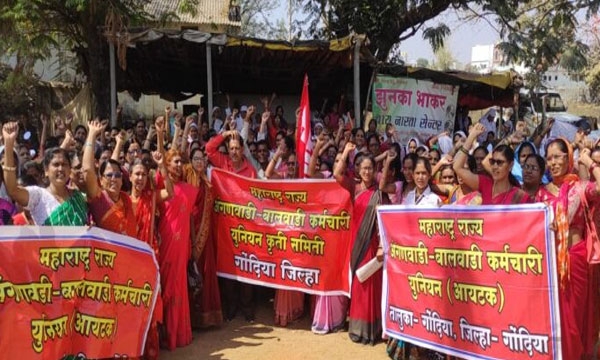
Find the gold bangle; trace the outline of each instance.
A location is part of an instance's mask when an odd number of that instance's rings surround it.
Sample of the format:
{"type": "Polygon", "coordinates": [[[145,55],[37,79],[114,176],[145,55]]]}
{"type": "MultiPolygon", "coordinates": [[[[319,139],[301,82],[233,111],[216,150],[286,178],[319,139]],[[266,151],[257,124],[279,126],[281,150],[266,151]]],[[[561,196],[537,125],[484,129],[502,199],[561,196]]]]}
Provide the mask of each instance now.
{"type": "Polygon", "coordinates": [[[16,172],[17,168],[15,167],[3,166],[3,171],[12,172],[16,172]]]}

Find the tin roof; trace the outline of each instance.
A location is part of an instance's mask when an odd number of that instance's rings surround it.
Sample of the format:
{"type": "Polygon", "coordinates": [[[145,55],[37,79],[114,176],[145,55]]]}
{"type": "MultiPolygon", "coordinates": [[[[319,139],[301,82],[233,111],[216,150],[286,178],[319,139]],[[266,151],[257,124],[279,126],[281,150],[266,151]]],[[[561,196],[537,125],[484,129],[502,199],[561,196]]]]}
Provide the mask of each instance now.
{"type": "Polygon", "coordinates": [[[188,12],[181,12],[180,6],[181,0],[152,0],[145,6],[145,10],[153,17],[157,19],[161,18],[164,14],[170,13],[175,14],[179,19],[172,22],[189,25],[203,25],[207,24],[237,26],[241,25],[241,21],[232,21],[229,16],[230,4],[230,0],[197,0],[197,7],[195,15],[188,12]]]}

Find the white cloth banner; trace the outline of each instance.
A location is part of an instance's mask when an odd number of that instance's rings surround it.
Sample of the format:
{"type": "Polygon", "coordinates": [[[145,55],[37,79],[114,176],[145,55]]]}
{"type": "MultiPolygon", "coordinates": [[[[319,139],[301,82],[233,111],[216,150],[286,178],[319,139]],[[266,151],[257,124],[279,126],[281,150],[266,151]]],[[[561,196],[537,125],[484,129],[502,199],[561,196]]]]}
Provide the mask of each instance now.
{"type": "Polygon", "coordinates": [[[372,100],[374,118],[377,122],[377,128],[383,134],[388,123],[394,124],[399,133],[401,144],[406,145],[410,138],[417,137],[422,144],[430,137],[445,131],[452,133],[454,125],[458,95],[458,86],[439,84],[428,81],[405,78],[398,78],[386,76],[377,76],[373,87],[372,100]]]}

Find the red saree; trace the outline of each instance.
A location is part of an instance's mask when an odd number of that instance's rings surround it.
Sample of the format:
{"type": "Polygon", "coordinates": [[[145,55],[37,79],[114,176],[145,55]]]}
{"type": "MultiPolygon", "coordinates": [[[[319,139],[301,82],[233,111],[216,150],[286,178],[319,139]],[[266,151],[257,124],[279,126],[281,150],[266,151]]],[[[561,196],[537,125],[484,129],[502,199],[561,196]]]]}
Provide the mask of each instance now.
{"type": "Polygon", "coordinates": [[[192,215],[192,255],[201,274],[203,281],[190,295],[191,324],[193,328],[203,328],[222,325],[223,320],[220,293],[216,271],[216,246],[213,232],[212,211],[214,200],[214,196],[211,185],[206,178],[200,176],[188,165],[184,169],[184,178],[188,184],[198,187],[199,193],[197,200],[197,205],[192,215]]]}
{"type": "Polygon", "coordinates": [[[105,191],[101,191],[94,199],[88,199],[89,208],[98,227],[117,233],[137,238],[137,226],[135,219],[131,200],[128,194],[121,191],[118,202],[113,202],[105,191]]]}
{"type": "MultiPolygon", "coordinates": [[[[587,252],[585,240],[584,240],[568,248],[568,276],[564,286],[559,287],[559,298],[561,322],[562,351],[564,359],[571,359],[592,358],[594,347],[597,342],[600,328],[600,318],[599,313],[600,295],[598,291],[598,266],[590,266],[587,261],[587,252]]],[[[600,197],[595,192],[595,184],[576,181],[563,183],[557,196],[543,187],[538,191],[536,199],[550,205],[556,211],[560,203],[567,211],[567,216],[570,230],[575,228],[585,231],[583,209],[579,196],[585,195],[591,207],[600,201],[600,197]]]]}
{"type": "Polygon", "coordinates": [[[352,244],[351,266],[353,274],[349,314],[349,326],[348,333],[352,341],[367,344],[374,344],[381,339],[382,332],[381,317],[382,271],[378,271],[362,283],[354,275],[354,271],[375,257],[379,246],[379,240],[376,229],[375,207],[381,203],[381,194],[374,186],[355,196],[354,201],[354,215],[352,221],[352,233],[357,235],[352,244]],[[367,221],[363,221],[366,216],[367,221]]]}
{"type": "MultiPolygon", "coordinates": [[[[137,238],[146,243],[154,250],[156,259],[159,259],[159,251],[158,238],[155,226],[156,200],[156,194],[149,181],[149,186],[140,195],[136,202],[132,201],[132,206],[134,210],[135,218],[137,225],[137,238]]],[[[148,332],[145,346],[143,359],[150,360],[154,360],[158,359],[160,348],[158,330],[158,324],[163,322],[163,310],[162,295],[159,293],[155,307],[151,324],[148,332]]]]}
{"type": "Polygon", "coordinates": [[[483,205],[509,205],[530,203],[531,199],[528,194],[518,187],[514,186],[507,191],[503,193],[493,196],[493,186],[494,182],[492,178],[484,175],[479,175],[479,191],[481,195],[483,205]]]}
{"type": "Polygon", "coordinates": [[[174,186],[174,196],[169,200],[162,203],[160,207],[161,215],[159,226],[159,232],[161,239],[159,254],[159,261],[163,302],[163,311],[166,334],[166,346],[170,350],[190,344],[192,339],[187,281],[187,263],[191,256],[190,229],[190,219],[198,193],[198,188],[183,182],[177,182],[174,186]]]}

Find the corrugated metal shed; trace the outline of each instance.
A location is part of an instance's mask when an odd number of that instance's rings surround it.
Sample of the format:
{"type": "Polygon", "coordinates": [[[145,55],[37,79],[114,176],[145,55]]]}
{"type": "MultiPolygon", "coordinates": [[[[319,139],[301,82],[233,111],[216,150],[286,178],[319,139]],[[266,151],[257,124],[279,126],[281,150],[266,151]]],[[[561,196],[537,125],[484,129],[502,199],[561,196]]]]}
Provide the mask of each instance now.
{"type": "Polygon", "coordinates": [[[183,25],[212,25],[241,26],[241,21],[233,21],[236,17],[230,17],[230,0],[198,0],[197,10],[195,15],[188,13],[182,13],[180,10],[180,4],[181,0],[152,0],[145,6],[145,10],[155,19],[159,19],[165,14],[175,14],[178,18],[174,22],[183,25]]]}

